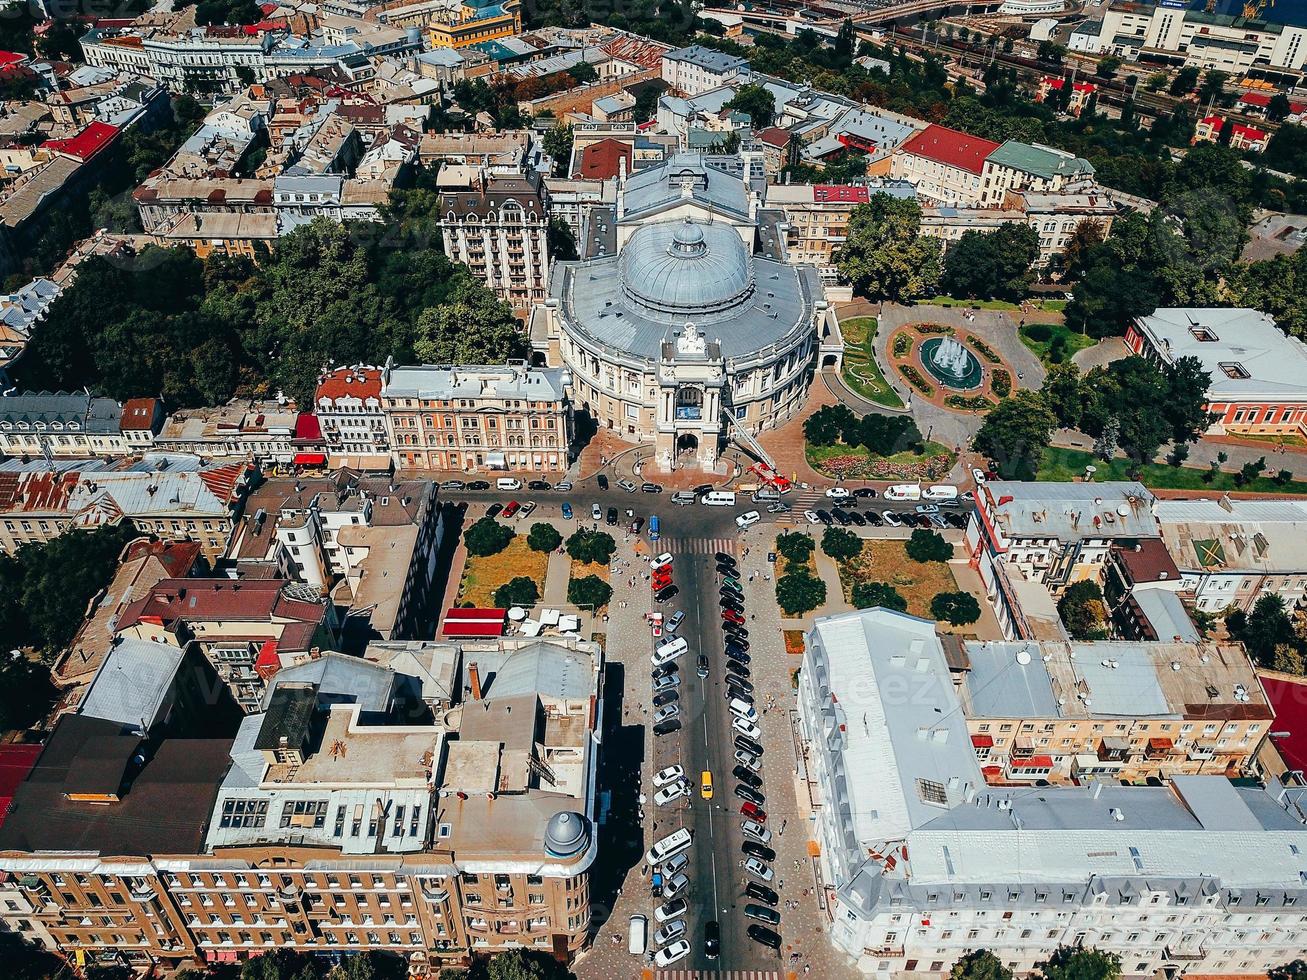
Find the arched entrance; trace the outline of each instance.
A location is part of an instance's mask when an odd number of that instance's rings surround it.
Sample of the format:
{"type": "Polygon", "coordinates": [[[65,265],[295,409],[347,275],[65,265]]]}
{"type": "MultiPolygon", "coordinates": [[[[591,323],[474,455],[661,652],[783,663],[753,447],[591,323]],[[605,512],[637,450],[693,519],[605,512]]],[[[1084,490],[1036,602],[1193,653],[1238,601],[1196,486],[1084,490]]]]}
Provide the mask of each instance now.
{"type": "Polygon", "coordinates": [[[825,355],[822,364],[822,368],[835,368],[839,366],[839,357],[835,354],[831,353],[825,355]]]}
{"type": "Polygon", "coordinates": [[[699,442],[698,437],[691,433],[684,433],[678,436],[676,446],[678,454],[694,453],[698,451],[699,442]]]}

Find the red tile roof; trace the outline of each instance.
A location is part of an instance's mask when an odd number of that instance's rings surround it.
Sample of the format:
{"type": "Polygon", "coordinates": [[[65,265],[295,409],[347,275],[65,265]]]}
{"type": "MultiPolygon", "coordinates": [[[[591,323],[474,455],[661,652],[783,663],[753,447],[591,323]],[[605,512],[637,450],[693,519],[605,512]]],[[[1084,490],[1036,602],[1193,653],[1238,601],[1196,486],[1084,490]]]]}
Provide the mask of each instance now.
{"type": "MultiPolygon", "coordinates": [[[[1251,92],[1243,94],[1238,101],[1246,105],[1255,106],[1263,109],[1269,107],[1272,96],[1266,93],[1251,92]]],[[[1290,100],[1290,114],[1297,114],[1307,110],[1307,103],[1297,102],[1290,100]]]]}
{"type": "Polygon", "coordinates": [[[179,578],[187,576],[201,553],[201,544],[196,541],[186,541],[172,542],[146,539],[142,538],[129,543],[123,557],[124,563],[148,555],[156,557],[163,566],[169,576],[179,578]]]}
{"type": "Polygon", "coordinates": [[[120,425],[122,430],[147,430],[152,429],[158,405],[158,399],[152,398],[136,398],[127,400],[123,406],[120,425]]]}
{"type": "Polygon", "coordinates": [[[785,147],[790,141],[793,135],[787,130],[780,127],[770,127],[756,134],[757,139],[769,145],[776,147],[785,147]]]}
{"type": "Polygon", "coordinates": [[[4,822],[18,786],[23,782],[34,767],[42,749],[42,745],[16,744],[0,744],[0,826],[4,822]]]}
{"type": "Polygon", "coordinates": [[[117,138],[119,131],[117,127],[97,121],[91,123],[76,136],[66,139],[47,140],[42,144],[42,148],[85,162],[91,159],[108,146],[117,138]]]}
{"type": "Polygon", "coordinates": [[[620,168],[621,160],[625,160],[627,172],[631,171],[633,152],[631,145],[608,137],[591,144],[583,150],[580,163],[574,177],[593,179],[607,179],[617,176],[620,168]]]}
{"type": "Polygon", "coordinates": [[[870,195],[869,188],[865,186],[845,185],[813,185],[813,198],[814,202],[833,203],[868,203],[870,195]]]}
{"type": "Polygon", "coordinates": [[[978,175],[982,172],[985,159],[999,147],[999,143],[966,134],[940,125],[932,124],[901,147],[902,152],[909,153],[978,175]]]}
{"type": "Polygon", "coordinates": [[[315,394],[315,404],[320,404],[324,398],[332,401],[345,397],[354,397],[362,400],[370,397],[379,399],[382,386],[382,371],[377,368],[338,368],[327,375],[320,381],[315,394]]]}
{"type": "Polygon", "coordinates": [[[278,579],[181,578],[162,580],[143,597],[125,608],[117,626],[118,633],[142,622],[157,623],[170,631],[185,623],[219,621],[248,624],[237,637],[229,634],[225,638],[261,641],[277,637],[280,648],[290,651],[306,649],[326,613],[325,604],[290,598],[283,593],[286,581],[278,579]]]}
{"type": "Polygon", "coordinates": [[[0,51],[0,70],[6,70],[22,64],[28,60],[27,56],[23,54],[7,51],[0,51]]]}

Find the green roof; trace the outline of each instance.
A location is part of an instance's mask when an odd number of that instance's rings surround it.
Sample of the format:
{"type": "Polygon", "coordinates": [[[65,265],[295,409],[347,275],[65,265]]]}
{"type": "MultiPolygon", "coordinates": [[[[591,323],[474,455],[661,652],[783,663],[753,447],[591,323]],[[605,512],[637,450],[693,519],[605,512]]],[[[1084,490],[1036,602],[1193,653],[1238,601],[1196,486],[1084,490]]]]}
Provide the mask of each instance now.
{"type": "Polygon", "coordinates": [[[1095,170],[1087,160],[1046,147],[1008,140],[990,154],[987,160],[992,162],[1048,179],[1058,177],[1092,176],[1095,170]]]}

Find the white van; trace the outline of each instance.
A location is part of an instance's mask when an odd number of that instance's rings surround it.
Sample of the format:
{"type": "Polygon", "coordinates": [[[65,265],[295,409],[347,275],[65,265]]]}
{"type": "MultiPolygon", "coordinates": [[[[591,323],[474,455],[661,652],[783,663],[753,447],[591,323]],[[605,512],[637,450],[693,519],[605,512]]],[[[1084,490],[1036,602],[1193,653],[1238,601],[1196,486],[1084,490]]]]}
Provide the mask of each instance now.
{"type": "Polygon", "coordinates": [[[502,491],[519,491],[522,487],[521,481],[515,478],[507,477],[503,477],[496,480],[496,489],[502,491]]]}
{"type": "Polygon", "coordinates": [[[754,510],[739,515],[736,519],[737,526],[741,529],[746,529],[759,522],[761,518],[758,511],[754,510]]]}
{"type": "Polygon", "coordinates": [[[956,486],[948,485],[932,485],[924,490],[921,494],[922,499],[935,501],[952,500],[956,500],[959,495],[959,491],[956,486]]]}
{"type": "Polygon", "coordinates": [[[639,914],[630,916],[628,931],[628,952],[633,955],[643,956],[647,950],[648,930],[648,921],[645,915],[639,914]]]}
{"type": "Polygon", "coordinates": [[[884,492],[883,497],[887,500],[919,500],[921,497],[921,487],[915,483],[889,486],[884,492]]]}
{"type": "Polygon", "coordinates": [[[757,722],[758,716],[754,706],[743,700],[738,698],[732,698],[729,702],[728,707],[731,713],[736,717],[745,719],[753,723],[757,722]]]}
{"type": "Polygon", "coordinates": [[[651,658],[652,664],[656,667],[670,662],[678,657],[688,649],[688,642],[683,638],[678,637],[658,646],[651,658]]]}
{"type": "Polygon", "coordinates": [[[734,506],[736,503],[736,493],[731,491],[711,491],[701,496],[701,503],[710,506],[734,506]]]}
{"type": "Polygon", "coordinates": [[[672,496],[671,501],[676,505],[690,505],[695,503],[696,497],[692,491],[676,491],[672,496]]]}
{"type": "Polygon", "coordinates": [[[653,844],[646,855],[646,863],[652,867],[661,864],[671,857],[688,849],[693,841],[690,830],[686,828],[680,828],[653,844]]]}

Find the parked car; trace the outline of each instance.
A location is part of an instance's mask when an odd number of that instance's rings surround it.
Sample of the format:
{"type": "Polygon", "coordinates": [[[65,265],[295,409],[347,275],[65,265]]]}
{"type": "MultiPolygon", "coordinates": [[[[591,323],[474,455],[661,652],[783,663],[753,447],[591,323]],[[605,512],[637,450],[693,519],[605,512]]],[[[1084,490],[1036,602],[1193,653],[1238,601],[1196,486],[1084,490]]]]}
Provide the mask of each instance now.
{"type": "Polygon", "coordinates": [[[465,487],[465,482],[458,480],[449,480],[440,482],[439,487],[441,490],[454,491],[463,490],[465,487]]]}
{"type": "Polygon", "coordinates": [[[558,483],[554,486],[554,490],[560,492],[570,492],[573,488],[573,484],[569,481],[563,481],[558,483]]]}
{"type": "Polygon", "coordinates": [[[684,768],[680,765],[673,765],[664,768],[653,775],[653,782],[654,786],[660,788],[686,778],[686,774],[684,768]]]}
{"type": "Polygon", "coordinates": [[[652,703],[656,708],[679,701],[679,692],[674,689],[670,689],[654,695],[652,703]]]}
{"type": "Polygon", "coordinates": [[[690,787],[688,781],[681,781],[658,789],[653,796],[653,802],[659,806],[664,806],[689,795],[690,787]]]}
{"type": "Polygon", "coordinates": [[[573,508],[569,502],[563,502],[561,510],[563,519],[572,520],[574,516],[573,508]]]}
{"type": "Polygon", "coordinates": [[[765,797],[760,793],[750,787],[738,783],[733,789],[733,792],[736,797],[755,804],[761,806],[765,804],[765,797]]]}
{"type": "Polygon", "coordinates": [[[745,841],[742,845],[742,853],[752,857],[756,857],[766,862],[771,862],[775,861],[775,851],[771,848],[761,843],[753,841],[745,841]]]}
{"type": "Polygon", "coordinates": [[[741,822],[741,830],[746,836],[764,844],[769,843],[772,837],[772,832],[761,824],[750,820],[745,820],[741,822]]]}
{"type": "Polygon", "coordinates": [[[543,480],[533,480],[528,482],[527,486],[529,490],[536,491],[548,491],[552,489],[551,484],[543,480]]]}
{"type": "Polygon", "coordinates": [[[777,892],[760,883],[754,882],[748,882],[745,888],[745,892],[748,896],[771,905],[778,905],[779,897],[777,892]]]}
{"type": "Polygon", "coordinates": [[[879,493],[873,488],[863,487],[854,490],[852,494],[855,498],[866,499],[875,498],[879,493]]]}
{"type": "Polygon", "coordinates": [[[691,948],[689,943],[683,939],[675,942],[657,951],[654,955],[654,964],[662,970],[668,967],[689,955],[691,948]]]}
{"type": "Polygon", "coordinates": [[[736,749],[733,754],[733,758],[738,764],[756,772],[760,767],[760,762],[758,757],[752,753],[741,749],[736,749]]]}
{"type": "Polygon", "coordinates": [[[675,919],[665,924],[654,933],[654,941],[656,945],[664,946],[681,938],[688,931],[684,919],[675,919]]]}
{"type": "Polygon", "coordinates": [[[832,516],[835,522],[842,527],[846,527],[852,523],[848,513],[841,509],[837,508],[832,511],[832,516]]]}
{"type": "Polygon", "coordinates": [[[601,473],[597,478],[598,487],[602,490],[608,490],[610,485],[608,477],[601,473]]]}
{"type": "Polygon", "coordinates": [[[592,520],[597,523],[603,519],[603,511],[601,507],[598,503],[593,503],[591,511],[592,520]]]}
{"type": "Polygon", "coordinates": [[[654,725],[652,730],[656,736],[663,736],[674,733],[681,730],[682,724],[680,720],[676,718],[654,725]]]}
{"type": "Polygon", "coordinates": [[[511,500],[504,508],[502,516],[506,519],[512,518],[521,508],[521,504],[515,500],[511,500]]]}
{"type": "Polygon", "coordinates": [[[830,499],[835,500],[845,500],[853,494],[846,488],[837,486],[829,488],[825,491],[825,496],[830,499]]]}
{"type": "Polygon", "coordinates": [[[664,603],[670,600],[679,594],[679,588],[675,585],[671,585],[654,594],[654,601],[658,603],[664,603]]]}
{"type": "Polygon", "coordinates": [[[709,959],[717,959],[720,953],[720,926],[718,920],[708,920],[704,926],[704,956],[709,959]]]}
{"type": "Polygon", "coordinates": [[[744,619],[741,613],[731,609],[727,609],[722,612],[722,619],[727,622],[743,623],[744,619]]]}
{"type": "Polygon", "coordinates": [[[679,627],[685,618],[685,612],[682,610],[678,610],[666,621],[665,629],[669,632],[675,632],[679,627]]]}
{"type": "Polygon", "coordinates": [[[662,891],[662,898],[667,899],[676,897],[685,891],[689,885],[689,881],[688,876],[684,873],[680,873],[669,879],[665,880],[662,891]]]}
{"type": "Polygon", "coordinates": [[[483,491],[491,489],[488,481],[480,480],[467,483],[467,489],[473,491],[483,491]]]}
{"type": "Polygon", "coordinates": [[[821,519],[817,511],[810,510],[806,510],[802,513],[805,519],[809,524],[817,524],[821,522],[821,519]]]}
{"type": "Polygon", "coordinates": [[[918,504],[914,509],[917,514],[927,515],[930,514],[938,514],[940,510],[939,506],[936,504],[918,504]]]}
{"type": "Polygon", "coordinates": [[[636,484],[628,479],[620,479],[618,482],[618,486],[629,493],[634,493],[637,489],[636,484]]]}
{"type": "Polygon", "coordinates": [[[745,917],[753,918],[773,926],[779,925],[781,920],[780,915],[777,911],[767,906],[750,903],[745,905],[744,910],[745,917]]]}
{"type": "Polygon", "coordinates": [[[726,665],[726,670],[730,676],[728,680],[736,677],[748,679],[751,675],[751,670],[742,663],[738,661],[728,659],[726,665]]]}
{"type": "Polygon", "coordinates": [[[769,882],[773,879],[774,875],[773,869],[756,858],[747,858],[744,863],[744,868],[748,874],[764,882],[769,882]]]}
{"type": "Polygon", "coordinates": [[[641,485],[640,489],[644,492],[654,494],[663,492],[664,487],[660,484],[651,482],[646,482],[641,485]]]}
{"type": "Polygon", "coordinates": [[[653,679],[653,691],[659,691],[674,688],[679,686],[680,682],[679,672],[674,671],[653,679]]]}
{"type": "Polygon", "coordinates": [[[902,526],[902,522],[899,516],[893,511],[887,510],[882,512],[881,516],[887,526],[894,527],[898,527],[902,526]]]}
{"type": "Polygon", "coordinates": [[[664,903],[656,908],[654,914],[656,921],[663,923],[684,915],[688,909],[688,904],[684,899],[678,898],[664,903]]]}
{"type": "Polygon", "coordinates": [[[537,505],[535,501],[529,501],[522,505],[518,515],[519,519],[523,519],[527,517],[535,510],[537,505]]]}
{"type": "Polygon", "coordinates": [[[609,507],[606,514],[605,523],[609,526],[615,526],[618,521],[618,511],[616,507],[609,507]]]}
{"type": "Polygon", "coordinates": [[[751,924],[746,931],[750,939],[773,950],[779,949],[782,940],[780,935],[771,929],[757,924],[751,924]]]}
{"type": "Polygon", "coordinates": [[[733,743],[736,749],[745,751],[755,756],[762,757],[764,750],[760,743],[755,740],[741,734],[737,734],[734,739],[733,743]]]}
{"type": "Polygon", "coordinates": [[[754,686],[747,680],[739,676],[731,675],[727,678],[728,684],[735,686],[749,694],[754,693],[754,686]]]}
{"type": "Polygon", "coordinates": [[[732,775],[746,785],[756,789],[762,785],[763,781],[758,775],[749,769],[741,765],[736,765],[732,770],[732,775]]]}
{"type": "Polygon", "coordinates": [[[498,503],[492,503],[487,509],[485,516],[492,519],[498,516],[503,510],[503,506],[498,503]]]}

